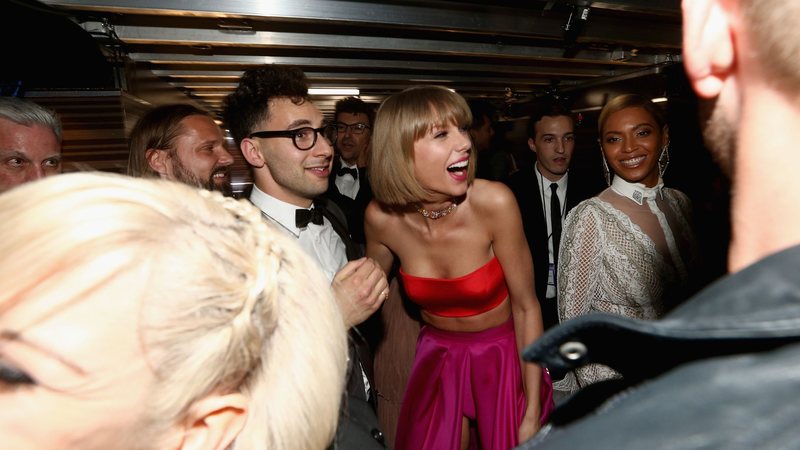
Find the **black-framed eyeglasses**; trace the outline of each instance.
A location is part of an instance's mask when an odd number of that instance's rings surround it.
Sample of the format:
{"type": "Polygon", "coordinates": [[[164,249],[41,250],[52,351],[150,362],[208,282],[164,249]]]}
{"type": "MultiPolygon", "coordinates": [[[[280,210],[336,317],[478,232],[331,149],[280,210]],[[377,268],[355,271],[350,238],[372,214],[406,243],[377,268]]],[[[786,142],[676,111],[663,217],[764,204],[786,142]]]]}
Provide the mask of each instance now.
{"type": "Polygon", "coordinates": [[[349,129],[352,134],[358,135],[362,134],[367,130],[371,129],[371,127],[364,123],[347,124],[340,122],[336,122],[335,125],[337,129],[339,134],[345,134],[349,129]]]}
{"type": "Polygon", "coordinates": [[[331,145],[335,145],[338,135],[338,130],[336,126],[332,124],[328,124],[319,128],[304,127],[291,130],[269,131],[260,131],[251,133],[248,138],[271,138],[280,137],[291,138],[296,148],[303,151],[311,149],[316,144],[318,134],[322,134],[328,141],[331,145]]]}

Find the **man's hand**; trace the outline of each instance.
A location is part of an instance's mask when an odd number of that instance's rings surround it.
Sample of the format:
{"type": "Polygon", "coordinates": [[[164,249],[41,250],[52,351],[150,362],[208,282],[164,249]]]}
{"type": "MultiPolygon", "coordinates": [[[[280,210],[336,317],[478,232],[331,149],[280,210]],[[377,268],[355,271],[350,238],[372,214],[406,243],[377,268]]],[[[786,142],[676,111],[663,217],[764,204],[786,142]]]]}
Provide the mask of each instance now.
{"type": "Polygon", "coordinates": [[[373,314],[388,297],[389,293],[388,281],[384,272],[373,259],[367,257],[349,262],[335,274],[332,284],[332,288],[347,328],[360,324],[373,314]]]}

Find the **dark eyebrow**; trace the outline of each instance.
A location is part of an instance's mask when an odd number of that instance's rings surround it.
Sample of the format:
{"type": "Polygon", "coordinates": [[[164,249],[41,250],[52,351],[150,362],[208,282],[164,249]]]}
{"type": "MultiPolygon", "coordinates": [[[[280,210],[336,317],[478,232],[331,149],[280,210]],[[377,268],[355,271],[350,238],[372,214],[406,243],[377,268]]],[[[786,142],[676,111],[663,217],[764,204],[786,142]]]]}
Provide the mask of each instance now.
{"type": "Polygon", "coordinates": [[[2,330],[0,333],[0,340],[4,340],[22,343],[22,344],[30,347],[50,357],[55,359],[71,370],[83,376],[88,372],[78,365],[68,360],[62,356],[49,349],[29,340],[25,339],[19,332],[11,330],[2,330]]]}
{"type": "Polygon", "coordinates": [[[286,128],[289,130],[295,129],[304,126],[312,126],[311,122],[307,119],[298,119],[289,124],[290,125],[286,128]]]}

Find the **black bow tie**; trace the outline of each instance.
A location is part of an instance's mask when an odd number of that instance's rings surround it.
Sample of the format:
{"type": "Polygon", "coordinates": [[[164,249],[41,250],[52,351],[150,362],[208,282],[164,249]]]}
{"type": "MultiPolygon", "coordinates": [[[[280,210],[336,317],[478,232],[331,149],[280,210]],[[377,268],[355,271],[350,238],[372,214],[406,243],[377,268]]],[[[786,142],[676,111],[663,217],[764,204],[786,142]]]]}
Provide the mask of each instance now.
{"type": "Polygon", "coordinates": [[[315,207],[311,209],[297,209],[295,216],[296,226],[299,228],[305,228],[309,223],[313,223],[317,225],[322,225],[324,222],[322,213],[320,209],[315,207]]]}
{"type": "Polygon", "coordinates": [[[337,176],[343,176],[347,174],[351,175],[354,179],[358,180],[358,170],[355,168],[340,167],[337,172],[337,176]]]}

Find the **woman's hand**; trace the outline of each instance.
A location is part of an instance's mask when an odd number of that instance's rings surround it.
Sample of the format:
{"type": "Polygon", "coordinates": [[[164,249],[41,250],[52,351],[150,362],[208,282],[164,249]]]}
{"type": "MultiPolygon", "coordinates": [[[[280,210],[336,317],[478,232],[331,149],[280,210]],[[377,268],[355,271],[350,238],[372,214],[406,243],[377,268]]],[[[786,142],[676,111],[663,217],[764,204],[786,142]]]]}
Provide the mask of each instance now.
{"type": "Polygon", "coordinates": [[[540,414],[538,408],[534,409],[529,408],[523,418],[518,433],[519,445],[532,438],[537,433],[540,428],[540,423],[539,418],[540,414]]]}

